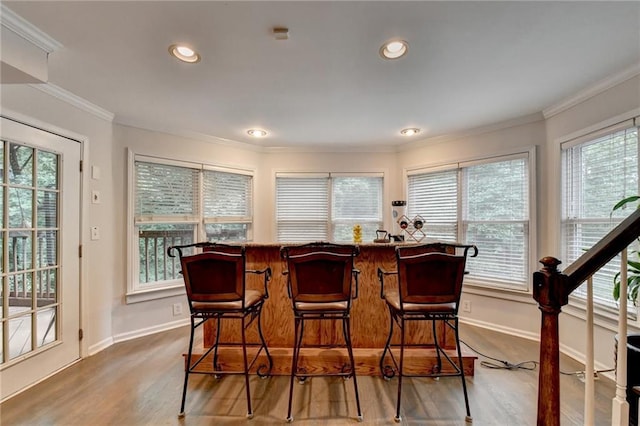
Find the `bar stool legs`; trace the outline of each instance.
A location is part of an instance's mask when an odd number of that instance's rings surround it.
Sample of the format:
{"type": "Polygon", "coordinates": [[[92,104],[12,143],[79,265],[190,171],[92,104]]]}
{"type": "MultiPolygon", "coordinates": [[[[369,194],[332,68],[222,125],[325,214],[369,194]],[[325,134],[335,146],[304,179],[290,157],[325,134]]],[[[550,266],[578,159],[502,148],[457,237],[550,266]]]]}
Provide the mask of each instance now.
{"type": "Polygon", "coordinates": [[[192,316],[191,320],[190,335],[190,339],[187,357],[185,361],[185,372],[183,388],[180,411],[178,417],[183,419],[185,415],[185,408],[186,396],[188,381],[191,365],[191,360],[193,345],[194,335],[196,326],[194,322],[194,318],[192,316]]]}
{"type": "MultiPolygon", "coordinates": [[[[346,343],[350,361],[351,375],[353,379],[356,402],[357,412],[357,418],[359,422],[363,422],[363,417],[360,404],[357,382],[353,352],[350,333],[350,320],[348,316],[343,319],[343,332],[346,343]]],[[[345,380],[349,378],[349,375],[344,377],[345,380]]]]}
{"type": "Polygon", "coordinates": [[[288,412],[286,420],[289,423],[293,421],[292,410],[292,401],[293,389],[295,378],[297,374],[297,366],[298,362],[299,350],[301,345],[303,332],[302,331],[303,325],[303,321],[301,318],[295,317],[294,336],[294,345],[292,357],[292,364],[290,378],[289,394],[288,405],[288,412]]]}
{"type": "MultiPolygon", "coordinates": [[[[455,320],[455,327],[454,327],[457,350],[458,360],[460,368],[460,375],[462,383],[464,396],[465,400],[466,414],[465,423],[472,423],[473,420],[470,413],[470,409],[468,396],[466,382],[462,357],[461,352],[459,335],[458,328],[458,317],[455,320]]],[[[447,320],[447,326],[449,324],[447,320]]]]}
{"type": "Polygon", "coordinates": [[[243,358],[243,370],[227,372],[223,371],[218,363],[218,348],[220,344],[221,320],[223,319],[218,315],[214,315],[206,318],[197,323],[195,322],[195,318],[191,317],[191,324],[190,339],[187,357],[185,364],[185,373],[180,412],[178,417],[182,419],[185,415],[185,406],[188,383],[189,376],[207,355],[213,352],[212,361],[212,366],[214,377],[219,379],[224,373],[232,374],[236,374],[240,373],[244,375],[247,404],[247,418],[251,420],[254,416],[252,408],[250,387],[249,386],[250,378],[249,371],[261,352],[264,350],[267,360],[267,364],[262,364],[257,367],[257,375],[263,379],[269,377],[273,366],[273,360],[266,344],[262,330],[261,321],[261,313],[262,305],[258,305],[256,310],[248,314],[250,317],[247,322],[247,315],[235,319],[241,319],[241,338],[243,358]],[[217,320],[216,329],[217,330],[214,344],[202,355],[195,362],[191,363],[195,330],[209,319],[213,319],[217,320]],[[246,334],[246,330],[256,318],[258,322],[257,325],[260,342],[259,348],[251,364],[248,360],[246,334]]]}
{"type": "MultiPolygon", "coordinates": [[[[304,376],[304,371],[299,372],[298,365],[299,358],[304,332],[304,318],[295,317],[294,344],[289,389],[288,411],[286,421],[289,423],[293,422],[292,407],[292,398],[295,378],[300,376],[300,383],[304,384],[308,376],[304,376]]],[[[342,373],[336,374],[342,376],[345,381],[352,376],[354,387],[357,411],[357,418],[359,422],[363,421],[358,389],[353,352],[350,333],[350,321],[348,315],[341,318],[342,323],[343,333],[348,353],[350,365],[343,367],[342,373]]]]}
{"type": "MultiPolygon", "coordinates": [[[[380,369],[383,379],[388,381],[395,376],[397,370],[398,378],[398,385],[396,411],[394,420],[397,424],[402,421],[401,412],[402,382],[405,375],[403,371],[404,363],[405,335],[405,319],[400,315],[396,315],[390,308],[390,328],[388,337],[380,359],[380,369]],[[392,338],[394,320],[398,325],[401,340],[399,360],[397,362],[391,350],[390,342],[392,338]],[[395,367],[395,370],[391,365],[383,363],[388,352],[395,367]]],[[[444,324],[453,330],[455,335],[458,365],[456,365],[438,343],[436,320],[433,320],[433,335],[436,351],[437,363],[432,369],[431,374],[423,375],[411,375],[414,377],[430,377],[437,380],[443,376],[459,376],[461,379],[465,403],[466,414],[465,423],[471,424],[473,420],[470,413],[470,408],[460,344],[458,328],[458,318],[442,320],[444,324]],[[455,370],[455,372],[450,374],[442,374],[442,356],[446,358],[455,370]],[[450,321],[454,322],[453,326],[450,321]]]]}

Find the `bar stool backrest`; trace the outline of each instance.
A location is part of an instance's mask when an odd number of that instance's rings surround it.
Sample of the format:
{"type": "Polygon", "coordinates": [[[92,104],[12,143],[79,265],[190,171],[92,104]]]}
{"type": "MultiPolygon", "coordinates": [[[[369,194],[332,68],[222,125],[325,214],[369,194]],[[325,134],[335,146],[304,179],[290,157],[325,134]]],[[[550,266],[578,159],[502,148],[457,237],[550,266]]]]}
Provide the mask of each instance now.
{"type": "Polygon", "coordinates": [[[456,246],[439,243],[407,247],[398,247],[396,251],[400,300],[401,309],[404,304],[455,304],[454,309],[457,314],[464,276],[468,247],[474,246],[462,246],[463,254],[456,253],[456,246]]]}
{"type": "Polygon", "coordinates": [[[225,302],[241,300],[244,305],[245,285],[245,250],[243,246],[217,245],[204,246],[204,252],[180,258],[187,295],[189,302],[225,302]]]}
{"type": "Polygon", "coordinates": [[[352,282],[354,257],[358,254],[358,247],[351,245],[343,245],[327,243],[311,243],[307,245],[283,247],[281,254],[287,263],[290,296],[294,304],[298,302],[351,302],[352,282]]]}

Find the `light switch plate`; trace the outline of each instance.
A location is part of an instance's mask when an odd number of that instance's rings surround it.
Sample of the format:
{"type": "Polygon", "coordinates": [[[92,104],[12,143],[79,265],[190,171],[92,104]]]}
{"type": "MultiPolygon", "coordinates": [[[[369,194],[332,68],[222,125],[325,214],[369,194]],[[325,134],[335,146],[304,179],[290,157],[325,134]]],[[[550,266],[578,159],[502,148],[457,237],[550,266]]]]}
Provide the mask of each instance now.
{"type": "Polygon", "coordinates": [[[92,166],[91,169],[91,175],[92,179],[97,180],[99,180],[101,176],[101,172],[99,167],[97,166],[92,166]]]}
{"type": "Polygon", "coordinates": [[[91,240],[99,240],[100,238],[100,234],[99,229],[97,226],[93,226],[92,228],[91,226],[91,240]]]}

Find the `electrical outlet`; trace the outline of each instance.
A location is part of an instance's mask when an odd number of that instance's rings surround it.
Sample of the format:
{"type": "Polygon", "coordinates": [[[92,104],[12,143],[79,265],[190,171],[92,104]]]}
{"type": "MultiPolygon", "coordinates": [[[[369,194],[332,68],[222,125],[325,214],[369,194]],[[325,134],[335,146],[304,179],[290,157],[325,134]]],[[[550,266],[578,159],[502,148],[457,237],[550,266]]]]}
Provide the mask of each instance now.
{"type": "Polygon", "coordinates": [[[173,314],[174,316],[178,316],[182,314],[182,304],[180,303],[174,303],[173,306],[173,314]]]}
{"type": "Polygon", "coordinates": [[[462,303],[462,308],[463,312],[471,312],[471,301],[467,300],[464,300],[462,303]]]}

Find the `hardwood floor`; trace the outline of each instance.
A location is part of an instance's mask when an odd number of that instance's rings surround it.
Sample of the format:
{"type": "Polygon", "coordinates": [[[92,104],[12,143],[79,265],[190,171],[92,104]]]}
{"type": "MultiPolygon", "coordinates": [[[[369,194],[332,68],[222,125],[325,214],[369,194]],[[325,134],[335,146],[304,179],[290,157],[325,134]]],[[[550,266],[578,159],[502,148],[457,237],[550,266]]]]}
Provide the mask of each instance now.
{"type": "MultiPolygon", "coordinates": [[[[246,401],[242,375],[216,379],[208,375],[194,375],[190,377],[185,419],[178,419],[183,376],[182,353],[186,351],[188,340],[188,327],[178,329],[117,344],[75,365],[0,405],[0,424],[9,425],[258,425],[285,424],[289,378],[284,376],[276,376],[262,380],[256,376],[251,376],[251,389],[255,418],[246,420],[246,401]]],[[[481,357],[476,362],[475,376],[467,379],[471,410],[475,425],[536,425],[538,371],[489,369],[480,366],[481,357]]],[[[459,378],[443,378],[438,380],[423,379],[405,379],[403,387],[402,425],[464,425],[464,402],[459,378]]],[[[334,425],[357,424],[353,383],[339,378],[313,378],[303,385],[294,384],[294,423],[304,425],[334,425]]],[[[538,343],[480,328],[461,324],[461,339],[483,354],[514,363],[538,359],[538,343]]],[[[357,376],[365,425],[394,424],[397,379],[386,382],[379,377],[357,376]]],[[[582,425],[584,384],[575,376],[561,375],[561,424],[566,425],[582,425]]],[[[614,383],[604,378],[596,381],[596,425],[610,424],[612,399],[615,392],[614,383]]],[[[575,371],[584,368],[578,363],[562,355],[561,371],[575,371]]]]}

